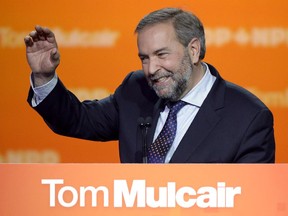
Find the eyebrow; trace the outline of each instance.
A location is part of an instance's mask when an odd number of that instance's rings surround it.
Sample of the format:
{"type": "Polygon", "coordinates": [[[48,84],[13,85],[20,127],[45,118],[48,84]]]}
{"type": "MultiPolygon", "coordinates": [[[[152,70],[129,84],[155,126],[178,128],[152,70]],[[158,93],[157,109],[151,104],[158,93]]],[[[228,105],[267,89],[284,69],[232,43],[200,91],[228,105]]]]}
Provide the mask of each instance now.
{"type": "MultiPolygon", "coordinates": [[[[153,54],[156,54],[162,51],[169,50],[168,47],[164,47],[162,48],[161,48],[157,50],[154,51],[153,54]]],[[[145,54],[139,52],[138,55],[139,57],[144,56],[149,56],[145,54]]]]}

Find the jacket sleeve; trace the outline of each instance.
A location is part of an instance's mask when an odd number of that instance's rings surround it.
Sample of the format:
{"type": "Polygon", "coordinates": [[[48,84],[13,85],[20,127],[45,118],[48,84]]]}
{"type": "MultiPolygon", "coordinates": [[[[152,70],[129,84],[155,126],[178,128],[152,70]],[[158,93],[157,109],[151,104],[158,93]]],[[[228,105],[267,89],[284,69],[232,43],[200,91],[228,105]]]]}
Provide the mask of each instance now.
{"type": "MultiPolygon", "coordinates": [[[[55,133],[66,136],[97,141],[106,141],[118,139],[118,107],[113,94],[108,97],[100,100],[93,100],[80,102],[75,95],[67,90],[59,79],[57,84],[51,93],[37,106],[33,107],[42,117],[47,124],[55,133]]],[[[30,89],[27,101],[32,107],[31,101],[34,93],[32,89],[30,89]]]]}

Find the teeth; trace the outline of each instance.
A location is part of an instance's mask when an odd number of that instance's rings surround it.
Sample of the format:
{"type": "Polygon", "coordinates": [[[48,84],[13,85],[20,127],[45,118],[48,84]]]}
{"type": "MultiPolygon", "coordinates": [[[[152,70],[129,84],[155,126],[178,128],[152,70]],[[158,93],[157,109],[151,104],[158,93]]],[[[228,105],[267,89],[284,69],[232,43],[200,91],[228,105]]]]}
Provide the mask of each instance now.
{"type": "Polygon", "coordinates": [[[158,79],[157,82],[161,82],[166,80],[168,78],[166,77],[162,77],[158,79]]]}

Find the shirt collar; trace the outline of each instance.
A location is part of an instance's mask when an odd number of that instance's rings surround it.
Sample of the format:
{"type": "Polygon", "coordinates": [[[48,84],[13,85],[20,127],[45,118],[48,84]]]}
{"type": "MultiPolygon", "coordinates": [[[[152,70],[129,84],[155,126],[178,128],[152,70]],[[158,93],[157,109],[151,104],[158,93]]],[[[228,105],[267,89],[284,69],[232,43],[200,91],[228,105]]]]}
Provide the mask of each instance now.
{"type": "Polygon", "coordinates": [[[206,63],[202,63],[205,65],[206,69],[205,73],[201,80],[197,83],[197,85],[192,88],[182,99],[184,101],[188,103],[189,104],[196,106],[200,108],[204,101],[206,97],[210,91],[216,79],[216,77],[212,75],[208,66],[206,63]]]}

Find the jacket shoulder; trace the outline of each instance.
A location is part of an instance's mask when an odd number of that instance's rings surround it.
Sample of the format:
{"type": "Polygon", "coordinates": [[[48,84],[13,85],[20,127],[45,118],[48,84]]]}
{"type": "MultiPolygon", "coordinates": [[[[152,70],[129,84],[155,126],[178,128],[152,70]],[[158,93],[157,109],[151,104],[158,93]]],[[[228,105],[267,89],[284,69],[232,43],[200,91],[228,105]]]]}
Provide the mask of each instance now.
{"type": "Polygon", "coordinates": [[[227,81],[225,81],[226,85],[226,99],[233,102],[234,103],[240,107],[247,106],[251,107],[252,108],[260,110],[264,109],[268,109],[268,107],[254,94],[248,90],[234,83],[227,81]]]}

